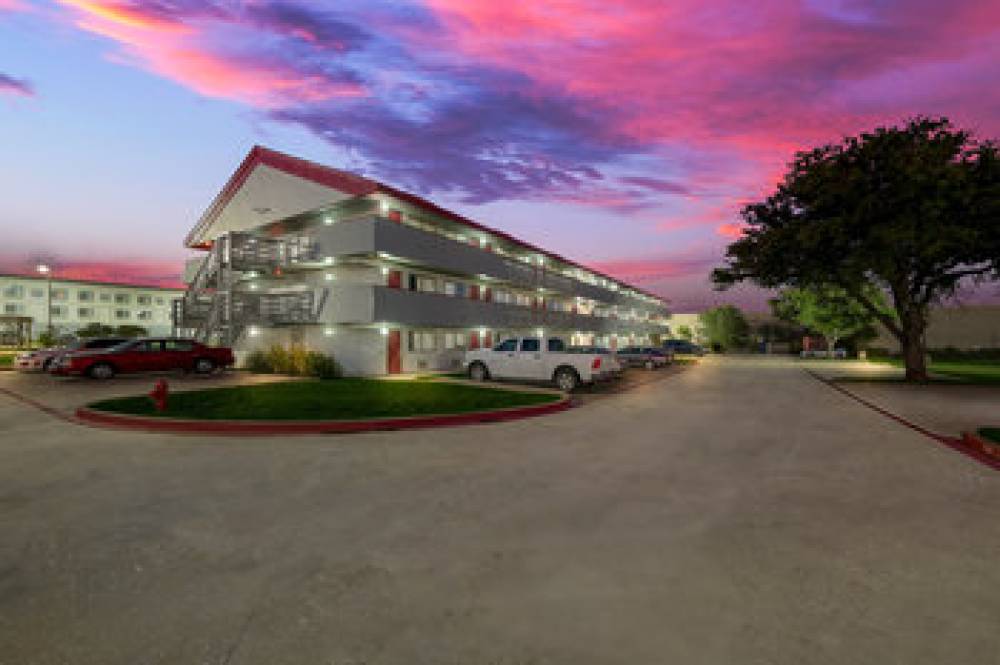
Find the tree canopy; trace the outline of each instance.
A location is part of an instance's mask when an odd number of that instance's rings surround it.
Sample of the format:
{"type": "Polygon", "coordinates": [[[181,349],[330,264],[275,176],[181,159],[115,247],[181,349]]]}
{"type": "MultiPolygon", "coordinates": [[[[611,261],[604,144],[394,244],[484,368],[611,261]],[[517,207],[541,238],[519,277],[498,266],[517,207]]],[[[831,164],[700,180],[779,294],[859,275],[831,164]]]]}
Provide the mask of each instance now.
{"type": "Polygon", "coordinates": [[[746,345],[749,331],[749,325],[741,311],[733,305],[724,305],[703,312],[698,316],[703,328],[703,334],[713,348],[725,351],[746,345]]]}
{"type": "MultiPolygon", "coordinates": [[[[842,288],[830,284],[811,287],[794,287],[783,290],[779,297],[770,301],[772,312],[780,319],[797,322],[808,329],[823,336],[827,342],[828,350],[832,352],[840,340],[871,328],[875,321],[875,315],[842,288]]],[[[865,295],[878,305],[880,311],[886,311],[881,295],[875,288],[867,287],[865,295]]]]}
{"type": "Polygon", "coordinates": [[[953,295],[964,280],[981,280],[997,276],[1000,265],[1000,156],[993,141],[975,141],[967,131],[955,129],[947,119],[918,117],[902,127],[887,127],[798,154],[775,192],[766,199],[746,206],[741,213],[745,226],[744,234],[727,248],[727,264],[713,272],[713,280],[721,289],[747,279],[768,288],[837,286],[863,306],[901,342],[909,379],[925,379],[924,338],[929,306],[953,295]],[[882,311],[866,290],[873,286],[889,294],[894,312],[882,311]]]}

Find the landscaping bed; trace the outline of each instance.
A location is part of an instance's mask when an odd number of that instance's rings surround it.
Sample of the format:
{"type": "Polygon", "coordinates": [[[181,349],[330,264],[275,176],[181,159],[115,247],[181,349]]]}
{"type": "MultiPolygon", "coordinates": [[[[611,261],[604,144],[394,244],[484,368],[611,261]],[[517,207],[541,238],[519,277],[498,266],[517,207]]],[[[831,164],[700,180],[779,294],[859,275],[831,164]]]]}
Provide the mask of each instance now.
{"type": "Polygon", "coordinates": [[[104,400],[88,405],[91,411],[168,419],[256,421],[364,420],[469,413],[548,404],[560,401],[560,395],[543,392],[525,392],[444,382],[390,381],[356,378],[347,378],[330,381],[294,381],[183,392],[170,395],[166,411],[158,412],[147,395],[104,400]]]}
{"type": "MultiPolygon", "coordinates": [[[[970,359],[968,360],[952,360],[932,361],[928,368],[929,373],[938,377],[938,381],[944,383],[959,383],[985,385],[1000,385],[1000,362],[987,359],[970,359]]],[[[903,362],[895,358],[877,358],[870,361],[883,363],[898,367],[903,367],[903,362]]],[[[889,379],[873,377],[867,380],[883,381],[889,379]]],[[[932,376],[931,381],[936,380],[932,376]]]]}

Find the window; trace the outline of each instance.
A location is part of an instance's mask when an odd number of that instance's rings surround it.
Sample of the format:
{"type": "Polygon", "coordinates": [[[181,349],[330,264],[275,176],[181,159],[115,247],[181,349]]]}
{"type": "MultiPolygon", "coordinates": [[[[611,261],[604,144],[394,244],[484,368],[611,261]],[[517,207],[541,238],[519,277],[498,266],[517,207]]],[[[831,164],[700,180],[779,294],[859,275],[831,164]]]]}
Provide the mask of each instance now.
{"type": "Polygon", "coordinates": [[[17,303],[4,303],[4,314],[10,315],[14,315],[19,314],[23,310],[23,306],[17,303]]]}
{"type": "Polygon", "coordinates": [[[63,288],[57,288],[52,290],[51,297],[53,301],[64,301],[68,299],[68,290],[63,288]]]}
{"type": "Polygon", "coordinates": [[[87,307],[80,307],[77,311],[77,317],[81,319],[87,319],[92,318],[94,314],[94,309],[87,307]]]}
{"type": "Polygon", "coordinates": [[[52,318],[64,318],[67,316],[67,312],[66,307],[58,305],[53,305],[51,308],[51,314],[52,318]]]}
{"type": "Polygon", "coordinates": [[[465,333],[459,333],[449,332],[444,335],[444,349],[453,349],[463,347],[466,345],[465,333]]]}
{"type": "Polygon", "coordinates": [[[547,339],[547,348],[548,352],[565,352],[565,343],[560,339],[557,338],[547,339]]]}
{"type": "Polygon", "coordinates": [[[77,292],[77,300],[81,302],[92,302],[94,297],[94,292],[85,290],[81,290],[77,292]]]}
{"type": "Polygon", "coordinates": [[[151,340],[149,341],[145,341],[139,342],[133,346],[131,350],[139,352],[144,352],[153,353],[162,351],[164,342],[159,340],[151,340]]]}
{"type": "Polygon", "coordinates": [[[110,302],[111,300],[112,294],[105,292],[101,292],[98,297],[101,302],[110,302]]]}
{"type": "Polygon", "coordinates": [[[515,295],[515,301],[517,305],[526,307],[531,306],[532,300],[530,296],[520,293],[515,295]]]}
{"type": "Polygon", "coordinates": [[[512,352],[516,351],[517,343],[517,339],[508,339],[494,347],[494,351],[501,352],[512,352]]]}
{"type": "Polygon", "coordinates": [[[429,277],[418,277],[418,290],[422,292],[432,292],[436,291],[436,279],[429,277]]]}
{"type": "Polygon", "coordinates": [[[45,289],[39,288],[32,288],[30,291],[30,296],[37,299],[45,297],[45,289]]]}
{"type": "Polygon", "coordinates": [[[131,313],[129,310],[121,309],[117,309],[115,312],[115,318],[121,320],[126,320],[131,318],[131,313]]]}
{"type": "Polygon", "coordinates": [[[412,352],[423,352],[436,350],[436,335],[432,332],[408,331],[408,350],[412,352]]]}
{"type": "Polygon", "coordinates": [[[513,299],[513,295],[509,291],[503,290],[496,290],[493,295],[494,299],[497,303],[507,304],[511,303],[513,299]]]}
{"type": "Polygon", "coordinates": [[[131,297],[129,294],[119,293],[114,295],[114,302],[117,304],[129,304],[131,301],[131,297]]]}
{"type": "Polygon", "coordinates": [[[183,340],[166,340],[164,343],[165,350],[176,352],[189,352],[193,350],[193,344],[191,341],[183,340]]]}
{"type": "Polygon", "coordinates": [[[10,299],[21,299],[24,295],[24,287],[16,284],[7,285],[3,290],[3,297],[10,299]]]}
{"type": "Polygon", "coordinates": [[[152,297],[148,295],[139,295],[135,298],[138,305],[147,305],[147,306],[152,304],[152,297]]]}
{"type": "Polygon", "coordinates": [[[153,312],[149,310],[143,310],[138,312],[137,319],[147,321],[152,320],[153,316],[153,312]]]}
{"type": "Polygon", "coordinates": [[[418,290],[418,275],[411,273],[408,276],[408,289],[412,291],[418,290]]]}
{"type": "Polygon", "coordinates": [[[158,306],[162,306],[166,303],[163,297],[156,297],[155,300],[155,304],[158,306]]]}
{"type": "Polygon", "coordinates": [[[536,338],[525,338],[521,340],[521,352],[538,352],[540,349],[540,340],[536,338]]]}
{"type": "Polygon", "coordinates": [[[457,284],[454,282],[446,281],[444,285],[444,291],[445,295],[452,296],[457,295],[457,284]]]}

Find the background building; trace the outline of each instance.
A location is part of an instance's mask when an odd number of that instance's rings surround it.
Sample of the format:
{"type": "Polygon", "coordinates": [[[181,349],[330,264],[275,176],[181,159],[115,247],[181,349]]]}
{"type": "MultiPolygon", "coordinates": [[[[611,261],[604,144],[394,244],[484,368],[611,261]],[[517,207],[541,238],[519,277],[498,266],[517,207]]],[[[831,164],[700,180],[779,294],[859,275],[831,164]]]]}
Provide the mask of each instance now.
{"type": "MultiPolygon", "coordinates": [[[[926,345],[928,349],[941,349],[949,347],[965,350],[992,348],[1000,348],[1000,305],[966,305],[964,306],[936,307],[930,310],[928,327],[926,333],[926,345]]],[[[895,353],[900,352],[900,343],[880,323],[877,327],[880,336],[866,346],[873,348],[883,348],[895,353]]]]}
{"type": "Polygon", "coordinates": [[[520,334],[561,336],[569,343],[615,346],[657,342],[666,333],[666,303],[654,295],[382,183],[255,146],[187,238],[186,245],[208,251],[190,261],[184,275],[190,287],[175,312],[179,330],[203,340],[233,345],[240,352],[275,344],[298,344],[336,356],[347,373],[364,375],[459,368],[466,349],[490,346],[501,337],[520,334]]]}
{"type": "Polygon", "coordinates": [[[72,334],[88,324],[99,323],[111,326],[136,325],[147,329],[150,335],[166,335],[172,331],[171,301],[184,295],[182,290],[114,283],[67,279],[49,278],[42,276],[5,275],[0,275],[0,317],[30,318],[33,338],[47,329],[49,319],[47,311],[51,303],[51,324],[56,335],[72,334]]]}

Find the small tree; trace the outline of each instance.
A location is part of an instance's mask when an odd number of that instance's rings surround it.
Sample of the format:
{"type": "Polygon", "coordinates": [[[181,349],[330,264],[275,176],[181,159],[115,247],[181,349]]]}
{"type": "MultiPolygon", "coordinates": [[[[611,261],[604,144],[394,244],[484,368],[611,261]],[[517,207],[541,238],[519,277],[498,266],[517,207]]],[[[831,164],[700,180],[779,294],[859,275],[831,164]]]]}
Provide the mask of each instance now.
{"type": "Polygon", "coordinates": [[[138,337],[143,337],[148,335],[147,329],[141,326],[128,324],[120,325],[115,329],[115,334],[118,336],[131,338],[138,337]]]}
{"type": "Polygon", "coordinates": [[[873,132],[798,154],[776,191],[764,201],[746,206],[741,213],[747,230],[727,248],[727,265],[712,272],[719,289],[748,279],[766,288],[836,286],[857,300],[900,341],[908,380],[926,380],[925,337],[930,305],[953,296],[965,279],[984,280],[1000,273],[1000,152],[993,142],[975,142],[968,132],[954,129],[947,119],[917,118],[904,127],[878,128],[873,132]],[[863,290],[873,284],[891,297],[893,315],[883,312],[863,290]]]}
{"type": "Polygon", "coordinates": [[[694,336],[692,330],[689,326],[685,325],[681,325],[678,329],[678,336],[682,339],[689,341],[692,341],[694,336]]]}
{"type": "MultiPolygon", "coordinates": [[[[775,316],[786,321],[793,321],[823,336],[831,356],[840,340],[870,328],[875,319],[875,315],[843,289],[832,285],[822,285],[813,287],[789,288],[782,291],[779,297],[770,301],[771,308],[775,316]]],[[[886,310],[876,289],[868,288],[865,294],[872,302],[877,304],[880,312],[886,310]]]]}
{"type": "Polygon", "coordinates": [[[96,322],[92,322],[77,330],[77,336],[81,338],[91,338],[112,336],[116,330],[111,326],[96,322]]]}
{"type": "Polygon", "coordinates": [[[749,325],[741,311],[733,305],[724,305],[703,312],[698,316],[703,328],[703,334],[712,347],[725,351],[746,345],[749,331],[749,325]]]}

